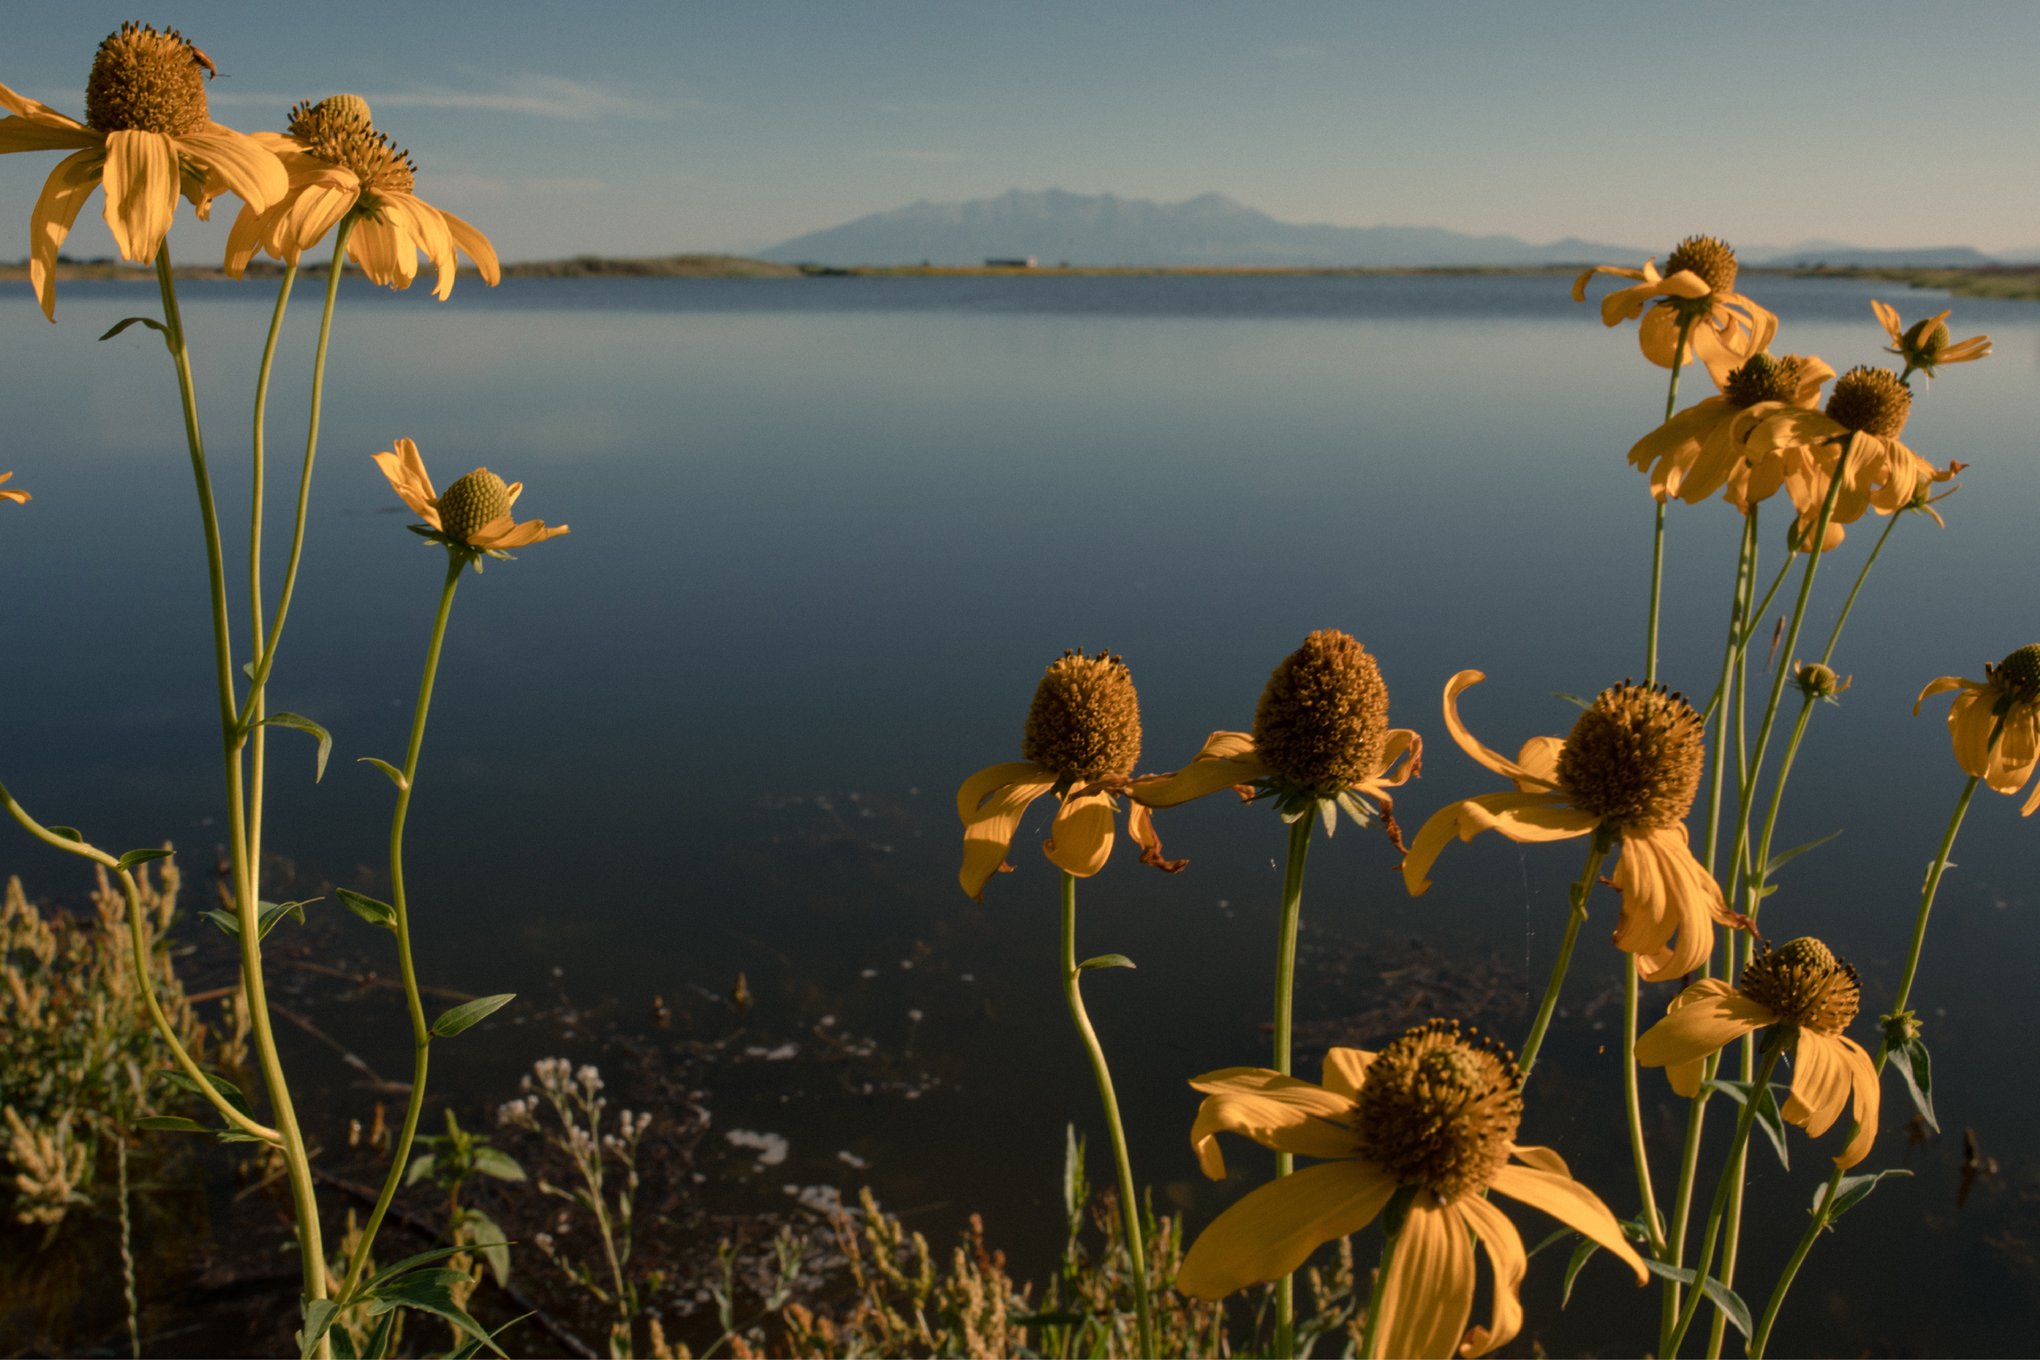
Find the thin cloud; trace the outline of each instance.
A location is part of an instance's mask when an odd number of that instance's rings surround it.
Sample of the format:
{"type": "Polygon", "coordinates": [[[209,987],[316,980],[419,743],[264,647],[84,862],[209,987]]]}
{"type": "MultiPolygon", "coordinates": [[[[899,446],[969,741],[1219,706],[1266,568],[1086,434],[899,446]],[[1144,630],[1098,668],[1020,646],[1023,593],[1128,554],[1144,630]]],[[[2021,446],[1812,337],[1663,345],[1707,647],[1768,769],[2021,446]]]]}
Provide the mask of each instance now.
{"type": "MultiPolygon", "coordinates": [[[[686,96],[646,99],[602,85],[551,75],[527,75],[509,79],[495,89],[468,89],[449,86],[413,86],[401,90],[363,93],[372,109],[398,108],[485,111],[580,122],[609,118],[658,120],[678,112],[706,107],[705,102],[686,96]]],[[[208,91],[212,103],[233,106],[259,105],[288,108],[299,101],[294,97],[251,91],[208,91]]]]}
{"type": "Polygon", "coordinates": [[[966,157],[959,152],[929,149],[897,148],[879,150],[871,153],[876,159],[918,163],[946,163],[963,161],[966,157]]]}
{"type": "Polygon", "coordinates": [[[1269,50],[1272,57],[1279,62],[1298,64],[1319,62],[1329,56],[1329,50],[1321,45],[1297,43],[1274,46],[1269,50]]]}

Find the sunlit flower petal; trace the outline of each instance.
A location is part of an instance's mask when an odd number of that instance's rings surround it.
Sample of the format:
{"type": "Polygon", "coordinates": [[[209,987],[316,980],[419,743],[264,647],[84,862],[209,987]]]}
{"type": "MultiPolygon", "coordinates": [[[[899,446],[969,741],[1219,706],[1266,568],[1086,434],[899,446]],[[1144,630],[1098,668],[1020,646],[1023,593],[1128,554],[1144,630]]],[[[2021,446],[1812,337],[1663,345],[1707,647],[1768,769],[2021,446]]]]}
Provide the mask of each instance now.
{"type": "Polygon", "coordinates": [[[1238,1201],[1205,1228],[1188,1252],[1174,1282],[1178,1291],[1198,1298],[1217,1299],[1237,1290],[1293,1272],[1321,1244],[1360,1230],[1378,1216],[1396,1190],[1396,1183],[1372,1164],[1356,1159],[1314,1165],[1259,1187],[1238,1201]]]}
{"type": "Polygon", "coordinates": [[[1380,1311],[1375,1321],[1374,1357],[1451,1357],[1457,1355],[1470,1318],[1476,1282],[1474,1257],[1468,1222],[1461,1212],[1468,1198],[1443,1207],[1430,1202],[1424,1194],[1412,1201],[1381,1289],[1380,1311]]]}

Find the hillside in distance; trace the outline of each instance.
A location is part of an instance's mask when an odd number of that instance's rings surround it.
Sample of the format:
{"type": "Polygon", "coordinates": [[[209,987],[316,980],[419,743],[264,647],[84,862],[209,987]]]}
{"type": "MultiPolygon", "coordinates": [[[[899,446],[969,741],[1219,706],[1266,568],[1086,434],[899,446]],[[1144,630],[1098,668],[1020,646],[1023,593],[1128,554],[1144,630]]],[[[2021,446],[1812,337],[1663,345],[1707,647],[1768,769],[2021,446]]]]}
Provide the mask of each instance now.
{"type": "MultiPolygon", "coordinates": [[[[1012,190],[996,197],[952,204],[921,202],[796,237],[756,253],[766,260],[845,267],[859,265],[978,265],[989,259],[1035,258],[1043,265],[1205,267],[1213,266],[1402,268],[1515,267],[1592,263],[1638,264],[1667,250],[1568,238],[1540,244],[1503,234],[1475,235],[1426,226],[1345,226],[1288,223],[1214,192],[1176,203],[1049,190],[1012,190]]],[[[1752,247],[1742,252],[1745,264],[1963,267],[1991,262],[1972,248],[1865,249],[1834,241],[1809,241],[1786,247],[1752,247]]]]}

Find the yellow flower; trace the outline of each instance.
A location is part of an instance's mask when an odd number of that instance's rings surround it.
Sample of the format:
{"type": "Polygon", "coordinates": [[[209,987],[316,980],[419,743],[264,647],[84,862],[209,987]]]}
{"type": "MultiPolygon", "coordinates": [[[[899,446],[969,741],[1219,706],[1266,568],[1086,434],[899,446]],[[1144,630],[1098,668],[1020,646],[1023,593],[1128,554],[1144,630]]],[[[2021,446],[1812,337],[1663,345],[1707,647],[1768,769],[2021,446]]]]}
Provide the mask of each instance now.
{"type": "Polygon", "coordinates": [[[1172,774],[1145,776],[1131,786],[1135,801],[1154,807],[1174,806],[1231,786],[1247,800],[1270,795],[1284,820],[1292,822],[1316,810],[1330,835],[1340,808],[1359,825],[1369,824],[1377,803],[1385,829],[1399,850],[1403,844],[1388,791],[1420,772],[1422,743],[1416,732],[1387,727],[1388,692],[1375,661],[1355,639],[1337,630],[1314,631],[1271,675],[1257,706],[1253,732],[1214,731],[1190,765],[1172,774]]]}
{"type": "Polygon", "coordinates": [[[1746,921],[1727,911],[1719,885],[1692,856],[1685,822],[1700,780],[1704,754],[1701,719],[1681,697],[1659,688],[1626,684],[1605,690],[1579,718],[1568,738],[1533,737],[1512,762],[1479,743],[1462,724],[1456,706],[1459,694],[1486,677],[1471,669],[1454,675],[1443,692],[1446,727],[1463,751],[1489,770],[1513,779],[1516,791],[1477,796],[1442,808],[1420,828],[1402,870],[1412,896],[1428,891],[1430,866],[1455,835],[1464,842],[1490,829],[1518,842],[1542,842],[1596,835],[1620,849],[1612,881],[1622,896],[1613,942],[1634,956],[1642,979],[1659,982],[1691,971],[1710,955],[1714,923],[1740,928],[1746,921]]]}
{"type": "Polygon", "coordinates": [[[1591,276],[1602,272],[1638,281],[1602,298],[1603,323],[1610,327],[1640,316],[1639,343],[1645,356],[1660,367],[1673,368],[1681,326],[1689,327],[1686,358],[1699,357],[1719,382],[1748,358],[1767,349],[1777,327],[1777,317],[1733,290],[1739,269],[1733,250],[1717,238],[1693,235],[1680,243],[1668,256],[1664,275],[1649,261],[1639,270],[1600,265],[1582,272],[1573,286],[1573,300],[1583,303],[1591,276]]]}
{"type": "MultiPolygon", "coordinates": [[[[1994,667],[1986,663],[1983,682],[1945,675],[1928,684],[1915,702],[1915,716],[1926,698],[1950,690],[1960,690],[1950,709],[1948,722],[1956,759],[1966,773],[1983,780],[1992,790],[2012,796],[2020,792],[2040,762],[2040,644],[2030,644],[2011,653],[1994,667]],[[1990,741],[2002,718],[1995,746],[1990,741]]],[[[2030,817],[2040,806],[2040,783],[2020,811],[2030,817]]]]}
{"type": "Polygon", "coordinates": [[[504,556],[507,549],[524,546],[569,533],[569,526],[548,527],[543,521],[514,522],[510,512],[523,489],[522,482],[507,484],[487,468],[478,468],[450,485],[444,494],[436,493],[415,443],[406,437],[395,440],[395,450],[376,453],[374,459],[401,499],[426,522],[417,530],[433,541],[468,552],[504,556]]]}
{"type": "Polygon", "coordinates": [[[277,158],[253,139],[209,120],[204,71],[194,49],[179,33],[128,23],[99,46],[87,87],[84,125],[0,84],[0,105],[11,115],[0,119],[0,152],[72,150],[50,174],[32,211],[30,277],[46,316],[54,320],[54,267],[59,251],[87,197],[97,188],[105,187],[105,219],[124,260],[153,260],[171,226],[179,193],[190,199],[203,219],[218,192],[232,192],[262,209],[285,193],[287,178],[277,158]]]}
{"type": "MultiPolygon", "coordinates": [[[[1005,859],[1024,811],[1038,798],[1054,790],[1062,803],[1043,851],[1058,867],[1076,877],[1094,876],[1105,864],[1113,844],[1117,794],[1126,791],[1140,754],[1141,734],[1137,695],[1123,659],[1102,652],[1095,657],[1069,650],[1046,669],[1033,697],[1022,742],[1023,761],[996,764],[972,775],[958,790],[957,808],[964,827],[964,857],[959,879],[964,892],[982,902],[984,885],[995,873],[1012,871],[1005,859]]],[[[1127,831],[1142,848],[1141,862],[1174,873],[1188,860],[1165,861],[1148,808],[1133,802],[1128,808],[1127,831]]]]}
{"type": "Polygon", "coordinates": [[[1859,1127],[1854,1138],[1834,1160],[1844,1170],[1863,1160],[1875,1139],[1880,1103],[1878,1073],[1867,1051],[1840,1032],[1855,1018],[1860,1004],[1860,983],[1856,971],[1815,938],[1803,937],[1752,958],[1737,987],[1720,978],[1703,979],[1671,1001],[1667,1016],[1638,1038],[1634,1055],[1642,1066],[1664,1066],[1674,1090],[1689,1099],[1699,1092],[1705,1058],[1746,1034],[1768,1026],[1786,1026],[1783,1041],[1792,1053],[1793,1077],[1782,1117],[1816,1137],[1825,1133],[1848,1104],[1859,1127]]]}
{"type": "Polygon", "coordinates": [[[1775,410],[1747,438],[1753,459],[1782,459],[1784,483],[1799,513],[1793,540],[1801,544],[1814,528],[1838,468],[1843,482],[1833,509],[1825,551],[1842,540],[1836,529],[1857,521],[1868,508],[1885,515],[1911,506],[1931,484],[1949,480],[1965,466],[1957,461],[1939,470],[1899,439],[1909,417],[1912,393],[1904,381],[1887,369],[1857,366],[1837,379],[1824,412],[1794,407],[1775,410]]]}
{"type": "Polygon", "coordinates": [[[1783,484],[1786,460],[1776,455],[1756,460],[1749,449],[1749,437],[1767,416],[1787,407],[1810,408],[1817,402],[1821,386],[1835,374],[1819,357],[1758,353],[1733,369],[1719,384],[1721,392],[1679,412],[1631,448],[1627,459],[1633,466],[1649,472],[1653,496],[1662,502],[1674,496],[1689,504],[1697,504],[1725,487],[1724,498],[1747,515],[1752,506],[1770,497],[1783,484]]]}
{"type": "MultiPolygon", "coordinates": [[[[24,503],[31,499],[31,494],[18,488],[10,488],[0,487],[0,501],[10,501],[16,503],[24,503]]],[[[14,474],[10,471],[5,473],[0,473],[0,483],[5,483],[14,474]]]]}
{"type": "Polygon", "coordinates": [[[1226,1174],[1216,1135],[1236,1132],[1275,1150],[1327,1160],[1257,1188],[1222,1213],[1193,1243],[1175,1280],[1178,1291],[1209,1300],[1295,1271],[1320,1244],[1354,1233],[1376,1218],[1406,1186],[1407,1209],[1375,1319],[1376,1352],[1388,1356],[1478,1356],[1509,1342],[1523,1326],[1519,1291],[1528,1263],[1519,1231],[1483,1192],[1496,1191],[1550,1214],[1622,1259],[1644,1285],[1647,1271],[1602,1200],[1572,1179],[1564,1161],[1551,1149],[1514,1143],[1522,1112],[1521,1079],[1510,1055],[1461,1039],[1456,1025],[1435,1021],[1410,1031],[1377,1053],[1334,1047],[1326,1055],[1321,1086],[1259,1068],[1234,1067],[1207,1073],[1190,1084],[1205,1094],[1190,1136],[1203,1171],[1214,1180],[1226,1174]],[[1495,1274],[1489,1324],[1468,1329],[1476,1285],[1474,1241],[1483,1247],[1495,1274]]]}
{"type": "Polygon", "coordinates": [[[1897,310],[1875,299],[1870,302],[1874,312],[1894,342],[1886,351],[1901,357],[1908,368],[1932,375],[1939,365],[1972,361],[1988,356],[1993,350],[1988,336],[1976,336],[1952,344],[1945,319],[1952,313],[1946,309],[1905,329],[1897,310]]]}
{"type": "Polygon", "coordinates": [[[350,214],[355,218],[346,253],[373,282],[398,289],[407,288],[417,274],[417,256],[422,253],[437,270],[436,298],[449,297],[457,269],[456,250],[468,256],[491,287],[500,280],[500,267],[490,242],[469,223],[414,196],[416,165],[372,124],[368,104],[357,95],[336,95],[315,104],[301,103],[293,109],[289,134],[257,133],[255,138],[277,155],[289,176],[289,191],[271,206],[243,208],[230,230],[225,268],[239,278],[257,247],[290,264],[350,214]]]}

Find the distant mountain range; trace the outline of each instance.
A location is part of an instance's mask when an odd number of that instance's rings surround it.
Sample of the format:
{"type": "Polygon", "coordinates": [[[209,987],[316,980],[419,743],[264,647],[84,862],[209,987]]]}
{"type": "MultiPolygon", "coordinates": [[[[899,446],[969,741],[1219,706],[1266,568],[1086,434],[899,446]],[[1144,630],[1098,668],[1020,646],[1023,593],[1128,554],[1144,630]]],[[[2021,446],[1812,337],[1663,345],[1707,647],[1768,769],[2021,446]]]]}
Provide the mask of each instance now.
{"type": "MultiPolygon", "coordinates": [[[[1214,192],[1172,204],[1102,195],[1015,189],[997,197],[956,204],[917,203],[790,239],[754,254],[767,260],[828,265],[979,265],[991,259],[1033,258],[1043,265],[1112,266],[1240,266],[1402,268],[1465,266],[1508,267],[1597,263],[1634,264],[1664,254],[1667,244],[1651,249],[1568,238],[1540,245],[1507,235],[1472,235],[1424,226],[1349,227],[1287,223],[1214,192]]],[[[1739,251],[1745,264],[1958,267],[2002,262],[1966,246],[1875,250],[1821,239],[1782,247],[1749,247],[1739,251]]],[[[2040,250],[2016,258],[2040,258],[2040,250]]]]}

